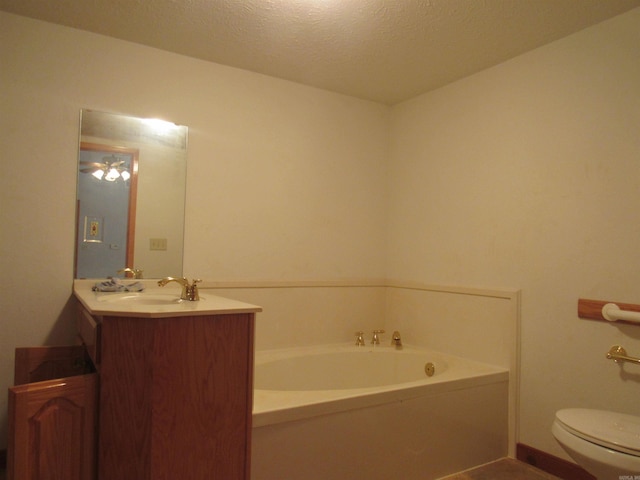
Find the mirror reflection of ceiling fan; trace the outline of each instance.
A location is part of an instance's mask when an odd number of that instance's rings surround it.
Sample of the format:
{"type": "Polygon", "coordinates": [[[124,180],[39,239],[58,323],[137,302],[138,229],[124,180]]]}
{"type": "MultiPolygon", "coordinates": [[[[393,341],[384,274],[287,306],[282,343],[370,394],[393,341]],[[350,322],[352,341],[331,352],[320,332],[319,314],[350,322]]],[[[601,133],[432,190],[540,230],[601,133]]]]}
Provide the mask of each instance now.
{"type": "Polygon", "coordinates": [[[96,162],[80,161],[80,172],[85,173],[89,173],[99,180],[104,180],[113,182],[119,179],[126,181],[130,178],[130,174],[124,160],[121,160],[113,154],[102,158],[102,162],[96,162]]]}

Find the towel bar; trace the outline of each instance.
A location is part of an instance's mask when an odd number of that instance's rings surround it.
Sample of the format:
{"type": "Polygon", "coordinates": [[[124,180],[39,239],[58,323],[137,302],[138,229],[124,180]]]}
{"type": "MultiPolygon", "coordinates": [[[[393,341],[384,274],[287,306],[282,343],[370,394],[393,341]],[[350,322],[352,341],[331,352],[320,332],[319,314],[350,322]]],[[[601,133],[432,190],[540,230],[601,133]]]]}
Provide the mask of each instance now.
{"type": "Polygon", "coordinates": [[[602,315],[606,320],[611,321],[624,320],[636,323],[640,323],[640,312],[629,311],[620,309],[616,304],[612,303],[608,303],[603,306],[602,311],[602,315]]]}

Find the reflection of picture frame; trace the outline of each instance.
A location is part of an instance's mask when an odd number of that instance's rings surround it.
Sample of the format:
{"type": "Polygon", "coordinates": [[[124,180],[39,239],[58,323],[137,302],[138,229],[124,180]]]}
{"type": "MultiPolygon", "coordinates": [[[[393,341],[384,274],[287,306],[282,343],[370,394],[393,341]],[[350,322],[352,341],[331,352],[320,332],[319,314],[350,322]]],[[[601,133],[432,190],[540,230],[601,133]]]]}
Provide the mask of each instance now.
{"type": "Polygon", "coordinates": [[[91,216],[85,216],[84,221],[84,229],[83,242],[88,243],[102,243],[103,239],[103,231],[104,221],[103,217],[91,216]]]}

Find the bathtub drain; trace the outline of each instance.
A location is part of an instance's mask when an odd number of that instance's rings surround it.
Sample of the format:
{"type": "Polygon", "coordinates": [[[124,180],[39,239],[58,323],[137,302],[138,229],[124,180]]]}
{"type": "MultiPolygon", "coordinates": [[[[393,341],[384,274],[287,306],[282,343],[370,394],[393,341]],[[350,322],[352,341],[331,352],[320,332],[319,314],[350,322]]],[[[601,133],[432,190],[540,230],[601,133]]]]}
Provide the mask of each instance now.
{"type": "Polygon", "coordinates": [[[427,362],[425,365],[424,370],[426,375],[429,377],[433,376],[435,372],[435,367],[433,363],[431,362],[427,362]]]}

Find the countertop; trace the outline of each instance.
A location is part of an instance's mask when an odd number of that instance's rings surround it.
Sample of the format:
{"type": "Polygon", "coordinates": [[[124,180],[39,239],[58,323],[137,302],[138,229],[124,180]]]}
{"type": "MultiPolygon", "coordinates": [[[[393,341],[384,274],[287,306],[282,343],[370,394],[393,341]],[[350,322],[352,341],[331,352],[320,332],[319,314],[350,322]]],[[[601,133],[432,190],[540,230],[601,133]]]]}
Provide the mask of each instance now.
{"type": "MultiPolygon", "coordinates": [[[[172,283],[164,287],[159,287],[156,279],[137,280],[145,286],[144,291],[138,293],[134,292],[98,292],[92,291],[93,285],[106,279],[76,279],[74,283],[73,291],[75,296],[80,302],[92,315],[151,318],[204,315],[239,314],[262,312],[262,307],[210,294],[205,290],[200,289],[200,301],[186,301],[180,300],[181,288],[177,283],[172,283]]],[[[132,283],[136,280],[126,279],[122,282],[127,285],[132,283]]]]}

